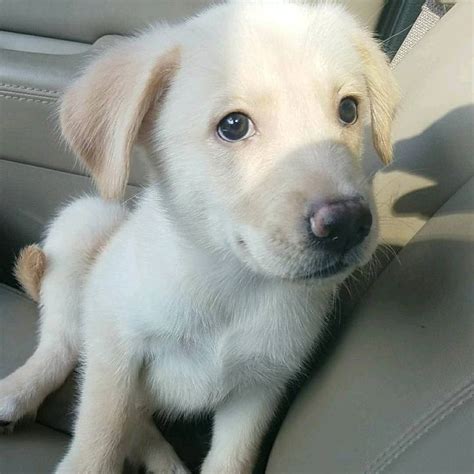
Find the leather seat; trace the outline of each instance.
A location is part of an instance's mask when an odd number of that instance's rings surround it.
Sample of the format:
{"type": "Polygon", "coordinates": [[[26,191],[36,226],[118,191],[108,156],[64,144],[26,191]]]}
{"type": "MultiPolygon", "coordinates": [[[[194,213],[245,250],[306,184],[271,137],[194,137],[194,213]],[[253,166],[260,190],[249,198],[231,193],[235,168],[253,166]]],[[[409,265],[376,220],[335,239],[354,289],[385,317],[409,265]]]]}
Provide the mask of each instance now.
{"type": "MultiPolygon", "coordinates": [[[[149,0],[115,0],[111,2],[101,2],[100,6],[96,0],[82,0],[78,3],[61,0],[40,0],[33,3],[27,0],[2,0],[2,14],[0,18],[0,30],[38,35],[44,37],[51,37],[85,43],[93,43],[102,36],[112,33],[117,34],[131,34],[147,25],[152,21],[167,21],[172,22],[188,17],[212,3],[210,0],[163,1],[149,0]]],[[[337,2],[345,4],[363,21],[370,27],[374,28],[383,5],[383,0],[372,0],[368,2],[364,0],[334,0],[337,2]]]]}
{"type": "Polygon", "coordinates": [[[49,473],[54,471],[54,467],[59,463],[66,449],[69,437],[54,430],[38,424],[26,426],[18,429],[14,436],[3,436],[0,445],[0,462],[1,472],[7,474],[34,474],[49,473]]]}
{"type": "MultiPolygon", "coordinates": [[[[395,69],[404,95],[395,131],[395,164],[379,172],[374,182],[382,220],[382,236],[398,253],[397,259],[385,258],[377,268],[378,277],[366,279],[342,307],[340,327],[332,326],[339,333],[295,397],[290,408],[268,443],[273,444],[266,468],[267,473],[426,472],[470,472],[474,471],[473,368],[473,296],[471,278],[474,259],[473,197],[474,193],[472,60],[472,8],[470,2],[459,2],[395,69]]],[[[16,155],[12,160],[0,160],[0,218],[5,222],[0,237],[12,249],[38,238],[41,227],[64,197],[88,189],[88,179],[78,175],[70,163],[59,169],[51,163],[27,161],[16,155]]],[[[71,380],[61,390],[49,397],[39,411],[36,423],[21,427],[11,435],[0,438],[0,472],[7,474],[50,472],[64,451],[71,425],[73,384],[71,380]]],[[[0,288],[0,378],[19,366],[34,349],[37,320],[37,308],[18,291],[2,284],[0,288]]],[[[377,168],[377,160],[369,150],[366,162],[368,174],[377,168]]],[[[6,275],[10,259],[6,252],[0,252],[5,271],[0,280],[11,282],[6,275]]],[[[25,33],[43,33],[22,22],[29,21],[26,12],[20,19],[25,33]]],[[[264,472],[267,456],[263,451],[259,470],[264,472]]],[[[46,126],[40,133],[52,133],[46,126]]],[[[49,104],[35,104],[46,109],[49,104]]]]}

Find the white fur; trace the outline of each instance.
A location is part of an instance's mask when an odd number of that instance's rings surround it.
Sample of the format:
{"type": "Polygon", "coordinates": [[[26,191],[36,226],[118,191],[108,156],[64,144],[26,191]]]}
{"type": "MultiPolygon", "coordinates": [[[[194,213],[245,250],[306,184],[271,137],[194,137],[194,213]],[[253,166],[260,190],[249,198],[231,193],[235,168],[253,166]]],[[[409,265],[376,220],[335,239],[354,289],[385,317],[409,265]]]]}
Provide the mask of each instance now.
{"type": "Polygon", "coordinates": [[[15,421],[29,411],[34,411],[47,393],[61,384],[81,354],[84,361],[84,381],[73,443],[57,472],[117,472],[126,456],[144,461],[153,472],[185,472],[185,468],[158,432],[147,426],[154,408],[172,416],[211,411],[216,412],[212,446],[201,470],[206,474],[251,472],[257,449],[284,386],[300,368],[318,336],[338,285],[354,267],[366,262],[375,248],[377,225],[358,250],[350,255],[348,271],[326,279],[298,280],[323,258],[307,245],[300,224],[309,201],[359,194],[372,201],[369,184],[363,180],[359,163],[363,125],[374,102],[367,80],[371,65],[364,64],[354,45],[358,40],[375,50],[368,35],[341,8],[300,6],[283,4],[217,6],[179,26],[153,29],[129,43],[151,61],[163,54],[163,44],[180,46],[180,62],[151,128],[153,179],[130,214],[119,205],[96,198],[82,198],[66,207],[51,225],[43,246],[49,264],[41,288],[42,324],[40,346],[28,364],[0,383],[0,418],[15,421]],[[257,124],[259,134],[244,143],[225,145],[214,136],[216,121],[235,109],[247,111],[257,124]],[[342,127],[336,116],[338,97],[354,94],[360,98],[360,120],[352,127],[342,127]]]}

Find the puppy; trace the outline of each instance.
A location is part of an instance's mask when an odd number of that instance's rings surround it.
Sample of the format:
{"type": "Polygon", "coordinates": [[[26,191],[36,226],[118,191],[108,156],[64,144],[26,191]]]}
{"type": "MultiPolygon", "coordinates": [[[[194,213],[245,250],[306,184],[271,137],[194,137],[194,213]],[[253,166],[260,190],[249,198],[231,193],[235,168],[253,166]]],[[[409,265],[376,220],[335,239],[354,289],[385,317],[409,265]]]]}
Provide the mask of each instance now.
{"type": "Polygon", "coordinates": [[[36,409],[47,394],[61,385],[80,358],[83,363],[83,381],[73,441],[57,473],[119,473],[125,457],[146,464],[148,471],[181,473],[187,470],[150,421],[154,409],[173,416],[215,412],[212,445],[201,470],[208,474],[251,472],[260,441],[288,380],[299,370],[320,332],[338,286],[355,268],[368,262],[377,242],[377,222],[370,185],[361,172],[363,124],[371,122],[374,143],[383,163],[391,162],[391,123],[399,94],[385,57],[369,34],[346,11],[333,5],[311,6],[285,3],[236,3],[216,6],[177,26],[162,25],[120,43],[98,57],[64,95],[60,115],[64,137],[90,171],[102,197],[83,197],[64,208],[52,223],[41,246],[27,249],[18,263],[18,276],[32,295],[37,292],[41,310],[41,326],[39,346],[26,364],[0,383],[0,419],[11,424],[36,409]],[[120,203],[128,179],[131,148],[138,140],[150,146],[150,181],[131,212],[120,203]]]}

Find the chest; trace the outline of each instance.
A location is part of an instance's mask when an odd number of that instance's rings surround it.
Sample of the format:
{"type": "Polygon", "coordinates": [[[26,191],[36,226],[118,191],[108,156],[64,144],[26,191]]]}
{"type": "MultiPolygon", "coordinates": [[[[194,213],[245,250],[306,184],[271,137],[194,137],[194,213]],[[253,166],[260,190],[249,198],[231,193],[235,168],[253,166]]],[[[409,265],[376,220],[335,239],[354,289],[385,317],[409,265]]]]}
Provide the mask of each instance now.
{"type": "Polygon", "coordinates": [[[152,344],[151,355],[145,370],[145,382],[148,392],[158,408],[175,413],[190,413],[211,410],[236,388],[258,384],[281,386],[298,370],[319,333],[323,316],[319,307],[309,306],[303,312],[300,306],[289,301],[274,305],[264,298],[265,304],[255,302],[216,309],[207,308],[208,314],[201,314],[191,307],[180,308],[181,313],[173,316],[180,321],[168,334],[157,334],[152,344]]]}

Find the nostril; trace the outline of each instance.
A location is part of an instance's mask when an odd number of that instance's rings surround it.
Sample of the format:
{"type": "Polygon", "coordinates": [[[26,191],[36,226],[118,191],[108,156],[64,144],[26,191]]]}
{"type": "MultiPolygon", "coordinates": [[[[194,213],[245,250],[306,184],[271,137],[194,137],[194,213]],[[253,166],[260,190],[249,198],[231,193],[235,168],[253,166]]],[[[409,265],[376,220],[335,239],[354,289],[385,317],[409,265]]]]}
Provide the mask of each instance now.
{"type": "Polygon", "coordinates": [[[359,234],[364,238],[369,234],[372,226],[372,221],[373,221],[371,212],[370,211],[367,207],[363,207],[360,219],[358,234],[359,234]]]}
{"type": "Polygon", "coordinates": [[[370,227],[366,226],[361,226],[357,232],[357,237],[361,238],[362,239],[366,237],[370,232],[370,227]]]}

